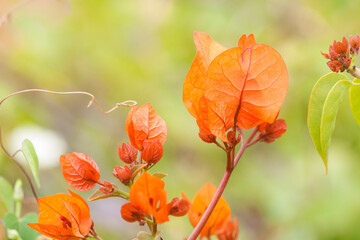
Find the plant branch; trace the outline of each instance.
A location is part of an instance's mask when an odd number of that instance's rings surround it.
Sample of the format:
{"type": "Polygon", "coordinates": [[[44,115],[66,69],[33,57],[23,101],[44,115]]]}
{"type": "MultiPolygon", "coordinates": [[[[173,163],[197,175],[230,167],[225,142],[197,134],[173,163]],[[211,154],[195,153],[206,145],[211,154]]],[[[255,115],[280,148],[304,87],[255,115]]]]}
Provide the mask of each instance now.
{"type": "Polygon", "coordinates": [[[346,71],[349,73],[354,77],[358,79],[360,79],[360,69],[358,68],[354,65],[353,66],[349,66],[351,67],[346,71]]]}
{"type": "MultiPolygon", "coordinates": [[[[29,175],[20,163],[13,158],[13,157],[18,151],[16,152],[12,155],[8,152],[3,144],[2,138],[2,134],[1,129],[0,127],[0,145],[2,149],[10,159],[12,159],[18,167],[19,167],[26,177],[28,182],[29,183],[33,194],[36,200],[38,200],[38,196],[37,195],[33,184],[31,179],[29,175]]],[[[37,202],[38,204],[38,201],[37,202]]]]}
{"type": "Polygon", "coordinates": [[[231,175],[232,171],[230,171],[227,169],[217,190],[215,194],[205,212],[198,223],[193,231],[187,240],[195,240],[200,233],[202,229],[206,223],[215,207],[223,192],[231,175]]]}

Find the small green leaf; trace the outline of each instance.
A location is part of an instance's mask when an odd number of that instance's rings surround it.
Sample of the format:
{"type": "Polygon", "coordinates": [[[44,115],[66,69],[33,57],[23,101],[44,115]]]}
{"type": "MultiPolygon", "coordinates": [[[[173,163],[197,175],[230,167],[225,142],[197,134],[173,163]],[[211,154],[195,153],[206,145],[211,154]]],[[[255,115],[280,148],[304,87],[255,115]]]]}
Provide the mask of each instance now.
{"type": "Polygon", "coordinates": [[[14,211],[13,191],[12,185],[5,179],[2,177],[0,177],[0,201],[4,202],[7,211],[12,212],[14,211]]]}
{"type": "MultiPolygon", "coordinates": [[[[360,86],[352,86],[350,89],[349,93],[350,95],[350,103],[354,119],[355,119],[358,125],[360,125],[360,86]]],[[[360,79],[354,79],[353,83],[357,83],[360,84],[360,79]]]]}
{"type": "Polygon", "coordinates": [[[336,117],[342,98],[344,92],[352,85],[345,75],[334,73],[329,73],[318,80],[313,89],[310,98],[308,112],[308,127],[312,138],[316,148],[323,160],[327,171],[328,170],[327,161],[328,150],[335,125],[336,117]]]}
{"type": "Polygon", "coordinates": [[[15,214],[10,212],[6,214],[3,220],[4,226],[9,229],[18,230],[19,228],[19,221],[15,214]]]}
{"type": "Polygon", "coordinates": [[[94,201],[107,198],[114,197],[118,197],[126,199],[128,199],[129,194],[124,192],[120,190],[119,190],[117,186],[113,185],[114,187],[114,191],[112,193],[106,194],[105,194],[101,191],[99,189],[94,192],[88,199],[90,201],[94,201]]]}
{"type": "Polygon", "coordinates": [[[155,176],[161,179],[162,178],[166,177],[167,175],[168,177],[168,174],[159,172],[157,172],[153,174],[155,176]]]}
{"type": "Polygon", "coordinates": [[[37,214],[33,213],[28,213],[20,220],[19,227],[19,233],[22,239],[23,240],[34,240],[39,234],[38,232],[28,226],[27,223],[33,223],[38,222],[38,218],[37,214]]]}
{"type": "Polygon", "coordinates": [[[33,145],[30,140],[26,139],[25,139],[22,144],[22,151],[29,165],[34,178],[37,186],[40,187],[39,176],[39,167],[38,158],[33,145]]]}
{"type": "Polygon", "coordinates": [[[157,231],[156,236],[152,236],[152,235],[146,232],[142,231],[140,231],[139,233],[138,231],[137,237],[134,239],[132,240],[159,240],[161,239],[160,234],[160,232],[158,232],[157,231]]]}

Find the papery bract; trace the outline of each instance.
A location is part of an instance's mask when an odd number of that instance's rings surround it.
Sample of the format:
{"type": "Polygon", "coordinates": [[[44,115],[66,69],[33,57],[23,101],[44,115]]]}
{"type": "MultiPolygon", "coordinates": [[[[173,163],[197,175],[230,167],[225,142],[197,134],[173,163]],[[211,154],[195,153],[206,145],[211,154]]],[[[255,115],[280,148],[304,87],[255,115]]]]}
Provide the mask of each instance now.
{"type": "Polygon", "coordinates": [[[150,165],[156,164],[162,157],[163,155],[163,149],[162,145],[159,140],[151,141],[153,142],[148,142],[148,140],[144,141],[144,149],[142,155],[142,159],[150,165]]]}
{"type": "Polygon", "coordinates": [[[40,214],[38,218],[38,223],[28,223],[29,226],[42,234],[53,239],[68,240],[76,240],[85,238],[88,234],[93,223],[90,217],[90,210],[85,200],[79,195],[69,190],[70,195],[62,193],[40,198],[38,200],[40,214]]]}
{"type": "Polygon", "coordinates": [[[219,231],[221,232],[217,234],[218,239],[221,240],[234,240],[238,239],[239,229],[238,224],[238,220],[236,216],[233,221],[230,216],[224,223],[222,227],[222,230],[219,231]]]}
{"type": "Polygon", "coordinates": [[[132,222],[139,221],[139,223],[142,219],[143,215],[140,209],[137,208],[133,203],[129,202],[129,203],[124,204],[121,209],[121,215],[124,220],[128,222],[132,222]]]}
{"type": "Polygon", "coordinates": [[[60,158],[60,162],[63,175],[67,183],[73,188],[80,191],[87,191],[92,189],[96,184],[99,181],[100,177],[99,169],[95,161],[85,154],[81,153],[73,152],[75,153],[62,155],[60,158]]]}
{"type": "Polygon", "coordinates": [[[145,214],[153,215],[157,222],[160,224],[169,220],[168,215],[167,194],[164,188],[165,184],[161,179],[146,172],[144,172],[132,185],[130,189],[130,202],[138,209],[145,214]]]}
{"type": "Polygon", "coordinates": [[[270,124],[266,123],[260,125],[259,127],[260,137],[259,135],[260,141],[263,141],[267,143],[270,143],[281,137],[286,131],[287,127],[286,123],[284,119],[277,119],[274,123],[270,124]]]}
{"type": "Polygon", "coordinates": [[[122,146],[119,145],[118,147],[118,151],[119,157],[124,163],[129,164],[135,161],[136,161],[137,156],[138,152],[137,151],[131,144],[132,143],[122,143],[122,146]]]}
{"type": "Polygon", "coordinates": [[[167,136],[167,129],[165,121],[157,114],[149,102],[141,107],[137,106],[133,106],[130,111],[127,118],[126,123],[126,131],[129,137],[131,144],[137,149],[141,151],[143,150],[143,142],[147,139],[150,141],[159,140],[161,144],[164,144],[167,136]]]}
{"type": "MultiPolygon", "coordinates": [[[[191,223],[194,227],[197,225],[205,211],[209,205],[217,190],[215,186],[211,183],[207,183],[197,192],[191,204],[190,208],[188,212],[188,216],[191,223]]],[[[200,237],[209,237],[212,235],[216,235],[222,231],[222,226],[226,219],[230,217],[231,211],[226,201],[221,197],[218,202],[211,214],[208,220],[200,233],[200,237]]]]}
{"type": "Polygon", "coordinates": [[[190,203],[191,204],[187,199],[180,199],[176,197],[177,198],[173,198],[171,202],[168,205],[168,209],[169,215],[180,217],[186,215],[190,207],[190,203]]]}
{"type": "Polygon", "coordinates": [[[113,175],[120,180],[123,184],[128,185],[131,181],[132,176],[132,172],[129,167],[125,165],[126,166],[115,166],[114,168],[113,175]]]}
{"type": "Polygon", "coordinates": [[[275,119],[285,98],[288,86],[288,73],[284,62],[279,53],[269,46],[256,43],[253,35],[251,34],[247,37],[243,34],[238,43],[238,47],[227,50],[213,40],[205,33],[195,32],[194,36],[194,40],[197,47],[197,53],[184,84],[183,99],[184,103],[188,110],[196,119],[201,132],[214,135],[227,143],[226,131],[235,125],[241,128],[248,129],[256,126],[263,122],[272,123],[275,119]]]}

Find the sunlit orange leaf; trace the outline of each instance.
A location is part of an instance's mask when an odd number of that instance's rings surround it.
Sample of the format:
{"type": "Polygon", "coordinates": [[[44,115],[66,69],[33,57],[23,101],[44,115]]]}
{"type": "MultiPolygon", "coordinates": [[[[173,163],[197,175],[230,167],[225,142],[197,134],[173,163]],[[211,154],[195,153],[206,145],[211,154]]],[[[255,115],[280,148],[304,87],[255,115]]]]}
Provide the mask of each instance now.
{"type": "Polygon", "coordinates": [[[218,239],[221,240],[234,240],[238,239],[239,229],[238,225],[238,221],[237,217],[234,217],[234,221],[233,221],[230,216],[225,222],[222,227],[222,230],[219,231],[221,232],[217,234],[218,239]]]}
{"type": "Polygon", "coordinates": [[[167,194],[164,188],[165,184],[161,179],[146,172],[144,172],[133,184],[130,189],[130,196],[129,198],[131,203],[145,214],[149,214],[154,216],[158,224],[160,224],[169,220],[168,215],[167,194]]]}
{"type": "Polygon", "coordinates": [[[226,48],[215,41],[207,34],[202,32],[194,31],[194,40],[197,50],[195,58],[187,75],[184,83],[183,90],[183,100],[184,104],[192,116],[194,116],[198,121],[200,132],[208,134],[210,133],[205,122],[207,121],[207,102],[202,99],[204,95],[205,78],[207,74],[208,68],[210,64],[215,57],[222,52],[226,50],[226,48]]]}
{"type": "Polygon", "coordinates": [[[62,193],[57,194],[41,198],[38,199],[39,208],[40,214],[38,219],[38,223],[28,223],[29,226],[44,235],[53,239],[70,240],[76,240],[81,239],[87,236],[93,223],[90,217],[90,210],[85,200],[79,195],[69,190],[70,195],[62,193]]]}
{"type": "Polygon", "coordinates": [[[137,106],[133,106],[130,111],[127,118],[126,123],[126,131],[129,137],[131,144],[136,148],[141,151],[143,150],[143,142],[147,139],[150,141],[159,140],[161,144],[164,144],[167,136],[167,129],[165,121],[157,114],[149,102],[141,107],[137,106]]]}
{"type": "Polygon", "coordinates": [[[95,161],[85,154],[75,152],[71,154],[62,155],[60,158],[60,162],[63,175],[67,183],[73,188],[80,191],[87,191],[92,189],[96,184],[99,180],[100,176],[98,167],[95,161]]]}
{"type": "MultiPolygon", "coordinates": [[[[207,183],[197,192],[195,196],[188,212],[189,219],[194,228],[200,220],[202,216],[207,208],[216,192],[217,188],[211,183],[207,183]]],[[[231,211],[226,201],[221,197],[218,202],[208,220],[204,227],[200,233],[200,237],[208,237],[212,235],[215,235],[222,231],[222,226],[226,219],[230,217],[231,211]]]]}
{"type": "MultiPolygon", "coordinates": [[[[239,128],[248,129],[254,127],[264,122],[270,123],[274,122],[286,95],[288,84],[288,74],[284,61],[278,52],[269,46],[256,43],[254,36],[251,33],[249,36],[243,35],[238,42],[238,46],[228,50],[222,49],[221,52],[217,44],[211,52],[219,54],[212,58],[206,57],[209,55],[201,55],[198,50],[192,66],[185,80],[183,97],[184,103],[190,112],[196,119],[201,132],[214,135],[227,143],[226,131],[236,124],[239,128]]],[[[195,38],[195,44],[201,46],[212,46],[208,44],[207,38],[195,38]]],[[[208,36],[204,33],[200,34],[208,36]]]]}

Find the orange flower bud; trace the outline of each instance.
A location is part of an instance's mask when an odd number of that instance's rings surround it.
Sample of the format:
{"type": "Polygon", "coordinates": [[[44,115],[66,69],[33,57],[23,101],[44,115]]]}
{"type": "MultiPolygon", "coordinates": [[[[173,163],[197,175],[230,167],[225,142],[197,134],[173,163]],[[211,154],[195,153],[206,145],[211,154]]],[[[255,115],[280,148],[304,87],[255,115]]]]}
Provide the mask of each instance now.
{"type": "Polygon", "coordinates": [[[148,163],[150,165],[155,164],[160,160],[163,155],[163,149],[162,145],[159,140],[154,140],[156,141],[148,142],[146,139],[144,142],[144,149],[142,153],[142,159],[148,163]]]}
{"type": "Polygon", "coordinates": [[[114,168],[113,175],[121,181],[124,185],[128,185],[130,183],[131,179],[132,173],[129,167],[125,165],[126,166],[120,167],[122,166],[115,166],[114,168]]]}
{"type": "Polygon", "coordinates": [[[131,144],[132,143],[122,143],[122,146],[119,145],[118,148],[118,153],[120,158],[124,163],[129,164],[135,161],[137,157],[138,152],[137,151],[131,144]]]}
{"type": "Polygon", "coordinates": [[[105,181],[104,182],[104,187],[100,187],[99,189],[103,194],[107,195],[113,192],[114,191],[114,187],[113,187],[112,183],[105,181]]]}
{"type": "Polygon", "coordinates": [[[176,197],[177,198],[173,198],[171,202],[168,205],[168,209],[169,215],[180,217],[186,215],[190,207],[190,203],[189,201],[184,199],[180,199],[176,197]]]}
{"type": "Polygon", "coordinates": [[[216,136],[212,134],[207,134],[200,132],[199,132],[198,136],[199,134],[199,136],[204,142],[209,143],[214,143],[216,140],[216,136]]]}
{"type": "Polygon", "coordinates": [[[350,53],[354,55],[357,55],[359,52],[360,42],[360,38],[358,34],[356,34],[356,35],[352,37],[350,35],[350,53]]]}
{"type": "Polygon", "coordinates": [[[124,204],[121,209],[121,215],[124,220],[128,222],[133,222],[138,221],[140,222],[142,218],[143,215],[140,209],[136,208],[136,207],[133,203],[129,202],[129,203],[124,204]]]}
{"type": "Polygon", "coordinates": [[[287,129],[286,123],[284,119],[277,119],[274,123],[270,124],[263,124],[259,126],[260,138],[260,140],[265,142],[268,143],[275,141],[275,139],[280,138],[286,131],[286,127],[287,129]]]}

